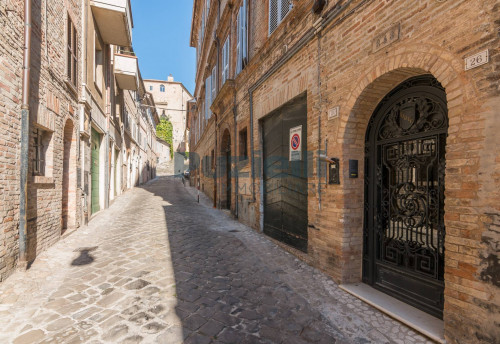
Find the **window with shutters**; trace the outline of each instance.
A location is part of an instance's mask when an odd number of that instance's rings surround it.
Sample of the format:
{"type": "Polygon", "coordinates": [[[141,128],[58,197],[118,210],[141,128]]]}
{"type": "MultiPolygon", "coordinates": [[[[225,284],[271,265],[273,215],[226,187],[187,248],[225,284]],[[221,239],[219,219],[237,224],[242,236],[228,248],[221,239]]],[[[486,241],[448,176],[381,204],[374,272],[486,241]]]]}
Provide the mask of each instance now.
{"type": "Polygon", "coordinates": [[[225,41],[222,51],[222,68],[223,66],[222,73],[222,80],[221,85],[225,85],[224,84],[229,78],[229,65],[230,61],[229,46],[230,41],[229,36],[225,41]]]}
{"type": "Polygon", "coordinates": [[[247,56],[248,34],[247,23],[248,19],[247,14],[247,1],[243,0],[242,5],[238,13],[237,20],[237,50],[236,54],[237,58],[236,69],[236,75],[240,73],[244,69],[247,62],[247,56]]]}
{"type": "Polygon", "coordinates": [[[205,9],[203,9],[202,15],[201,32],[201,41],[203,42],[205,26],[205,9]]]}
{"type": "Polygon", "coordinates": [[[293,6],[292,0],[269,0],[269,34],[275,31],[275,30],[282,21],[290,11],[293,6]]]}
{"type": "Polygon", "coordinates": [[[205,113],[205,120],[208,120],[211,116],[211,111],[210,107],[212,103],[211,96],[212,92],[211,81],[211,76],[210,76],[206,79],[205,84],[205,108],[206,106],[205,113]]]}
{"type": "Polygon", "coordinates": [[[67,76],[68,80],[73,86],[77,86],[77,69],[78,61],[77,57],[78,55],[77,50],[78,44],[77,32],[75,27],[71,19],[68,14],[67,25],[67,76]]]}
{"type": "Polygon", "coordinates": [[[216,90],[217,85],[217,81],[216,66],[214,66],[212,70],[211,77],[211,103],[212,101],[212,104],[216,97],[216,93],[217,89],[216,90]]]}
{"type": "Polygon", "coordinates": [[[104,53],[103,48],[97,33],[95,33],[94,38],[94,82],[97,89],[101,94],[104,88],[104,53]]]}

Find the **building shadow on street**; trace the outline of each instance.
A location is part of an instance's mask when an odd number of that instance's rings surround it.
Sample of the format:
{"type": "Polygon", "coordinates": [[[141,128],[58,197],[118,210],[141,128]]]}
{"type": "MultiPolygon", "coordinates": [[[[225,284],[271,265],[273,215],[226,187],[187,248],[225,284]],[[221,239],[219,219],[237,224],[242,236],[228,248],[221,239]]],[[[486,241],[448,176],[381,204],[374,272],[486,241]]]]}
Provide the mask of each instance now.
{"type": "Polygon", "coordinates": [[[175,277],[177,302],[175,311],[182,324],[185,343],[310,343],[314,342],[334,344],[341,335],[325,322],[321,314],[310,307],[306,300],[295,292],[278,277],[279,272],[273,271],[261,262],[259,254],[249,250],[235,235],[238,231],[225,224],[218,226],[213,216],[186,191],[180,178],[161,176],[157,182],[142,187],[170,204],[164,207],[164,214],[168,229],[165,234],[170,246],[172,263],[175,277]]]}

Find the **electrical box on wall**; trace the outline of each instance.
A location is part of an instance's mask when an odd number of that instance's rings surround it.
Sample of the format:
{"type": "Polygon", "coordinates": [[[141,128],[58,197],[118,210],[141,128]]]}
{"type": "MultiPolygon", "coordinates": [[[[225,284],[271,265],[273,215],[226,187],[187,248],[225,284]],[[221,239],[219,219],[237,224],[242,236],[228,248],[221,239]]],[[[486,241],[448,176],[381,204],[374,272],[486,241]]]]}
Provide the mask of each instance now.
{"type": "Polygon", "coordinates": [[[349,160],[349,178],[358,178],[358,160],[349,160]]]}
{"type": "Polygon", "coordinates": [[[330,158],[329,161],[329,184],[340,184],[340,180],[339,163],[339,159],[337,158],[330,158]]]}

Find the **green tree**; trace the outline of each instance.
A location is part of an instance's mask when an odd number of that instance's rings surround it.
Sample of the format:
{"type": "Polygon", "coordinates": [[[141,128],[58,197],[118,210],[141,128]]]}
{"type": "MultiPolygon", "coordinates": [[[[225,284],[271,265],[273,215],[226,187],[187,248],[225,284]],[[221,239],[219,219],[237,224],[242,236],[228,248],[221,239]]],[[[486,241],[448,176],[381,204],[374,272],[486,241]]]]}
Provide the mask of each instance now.
{"type": "Polygon", "coordinates": [[[174,151],[173,142],[173,126],[169,119],[164,117],[160,118],[160,122],[156,127],[156,133],[159,138],[162,139],[167,142],[170,146],[170,151],[171,159],[173,156],[173,149],[174,151]]]}

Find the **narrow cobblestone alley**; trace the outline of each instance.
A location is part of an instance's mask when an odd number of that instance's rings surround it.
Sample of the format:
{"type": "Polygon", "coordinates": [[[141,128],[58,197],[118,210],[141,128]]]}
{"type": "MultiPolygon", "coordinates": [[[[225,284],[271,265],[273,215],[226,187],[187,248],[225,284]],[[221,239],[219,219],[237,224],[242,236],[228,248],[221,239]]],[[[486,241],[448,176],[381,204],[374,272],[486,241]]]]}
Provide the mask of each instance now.
{"type": "Polygon", "coordinates": [[[292,256],[267,238],[204,204],[197,204],[194,190],[183,186],[180,180],[172,177],[162,177],[141,188],[134,189],[117,199],[109,209],[99,214],[88,226],[78,230],[78,235],[69,235],[40,256],[27,272],[17,272],[0,286],[0,343],[305,343],[427,343],[426,339],[339,289],[331,279],[292,256]]]}

